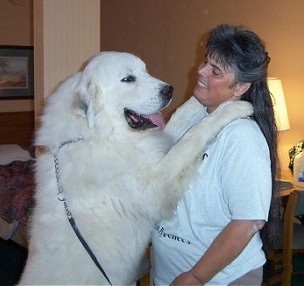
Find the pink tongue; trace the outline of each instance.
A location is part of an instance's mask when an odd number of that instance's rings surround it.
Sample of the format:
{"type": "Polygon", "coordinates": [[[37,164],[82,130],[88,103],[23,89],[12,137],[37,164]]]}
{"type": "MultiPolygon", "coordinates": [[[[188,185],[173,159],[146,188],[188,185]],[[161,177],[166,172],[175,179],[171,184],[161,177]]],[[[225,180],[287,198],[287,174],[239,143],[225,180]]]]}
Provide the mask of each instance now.
{"type": "Polygon", "coordinates": [[[153,114],[149,115],[145,115],[144,117],[151,120],[153,123],[162,129],[165,127],[165,121],[162,114],[160,113],[162,112],[160,112],[153,114]]]}

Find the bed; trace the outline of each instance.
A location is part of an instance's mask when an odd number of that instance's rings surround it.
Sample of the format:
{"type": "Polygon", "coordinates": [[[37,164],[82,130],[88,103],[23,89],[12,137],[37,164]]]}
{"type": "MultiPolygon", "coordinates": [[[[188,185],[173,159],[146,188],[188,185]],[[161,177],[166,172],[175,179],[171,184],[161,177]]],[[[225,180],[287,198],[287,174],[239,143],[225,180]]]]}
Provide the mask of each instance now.
{"type": "Polygon", "coordinates": [[[34,175],[34,166],[35,162],[34,157],[35,154],[33,145],[34,131],[34,112],[10,112],[8,113],[0,113],[0,204],[0,237],[6,240],[10,239],[16,242],[22,246],[26,247],[28,242],[27,228],[29,217],[34,205],[33,193],[35,188],[34,175]]]}

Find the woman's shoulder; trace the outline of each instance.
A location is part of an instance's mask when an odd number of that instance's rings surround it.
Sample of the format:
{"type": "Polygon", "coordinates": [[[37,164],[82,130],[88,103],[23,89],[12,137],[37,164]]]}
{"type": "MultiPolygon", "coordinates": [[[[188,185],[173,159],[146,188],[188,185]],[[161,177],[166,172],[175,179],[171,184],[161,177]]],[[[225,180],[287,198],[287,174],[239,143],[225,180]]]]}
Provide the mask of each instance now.
{"type": "Polygon", "coordinates": [[[231,132],[235,132],[244,131],[241,133],[247,133],[251,132],[256,133],[256,132],[261,133],[261,131],[255,120],[249,117],[245,118],[240,118],[233,121],[227,125],[224,129],[225,130],[231,132]]]}
{"type": "Polygon", "coordinates": [[[265,139],[262,132],[259,127],[257,123],[252,119],[248,117],[249,118],[245,118],[237,119],[230,123],[223,129],[221,133],[221,137],[225,138],[225,140],[233,141],[252,142],[265,142],[265,139]]]}
{"type": "Polygon", "coordinates": [[[237,156],[244,155],[245,157],[249,154],[264,154],[268,156],[269,149],[265,138],[262,132],[256,122],[252,119],[248,118],[238,119],[232,122],[226,126],[218,136],[215,142],[214,148],[217,150],[222,150],[222,153],[232,156],[236,155],[237,156]]]}

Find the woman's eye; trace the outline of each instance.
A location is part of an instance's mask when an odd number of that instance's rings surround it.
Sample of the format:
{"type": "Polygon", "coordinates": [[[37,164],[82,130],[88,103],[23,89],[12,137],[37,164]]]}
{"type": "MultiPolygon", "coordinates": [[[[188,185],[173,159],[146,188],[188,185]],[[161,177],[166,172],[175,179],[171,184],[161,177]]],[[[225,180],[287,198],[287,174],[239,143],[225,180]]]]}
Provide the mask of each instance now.
{"type": "Polygon", "coordinates": [[[135,76],[130,75],[126,77],[121,80],[121,82],[135,82],[135,78],[136,80],[135,76]]]}

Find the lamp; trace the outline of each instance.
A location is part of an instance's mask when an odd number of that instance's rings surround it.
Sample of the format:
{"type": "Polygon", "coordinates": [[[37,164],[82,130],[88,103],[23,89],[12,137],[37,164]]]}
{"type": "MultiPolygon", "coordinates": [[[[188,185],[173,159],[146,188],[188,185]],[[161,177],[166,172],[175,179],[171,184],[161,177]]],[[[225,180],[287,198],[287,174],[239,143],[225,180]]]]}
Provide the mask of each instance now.
{"type": "Polygon", "coordinates": [[[272,95],[272,100],[274,108],[275,118],[277,126],[279,131],[287,130],[290,129],[289,121],[288,116],[285,99],[281,81],[279,78],[274,77],[270,77],[268,78],[267,79],[268,87],[272,95]]]}

